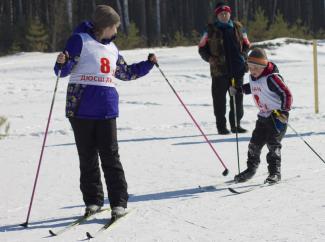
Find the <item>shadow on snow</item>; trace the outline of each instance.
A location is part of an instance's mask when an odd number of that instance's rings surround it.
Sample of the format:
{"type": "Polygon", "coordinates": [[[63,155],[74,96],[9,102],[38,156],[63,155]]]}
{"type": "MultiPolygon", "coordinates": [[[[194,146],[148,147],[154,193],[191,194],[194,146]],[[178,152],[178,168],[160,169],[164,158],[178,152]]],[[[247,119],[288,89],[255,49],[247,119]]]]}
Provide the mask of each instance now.
{"type": "MultiPolygon", "coordinates": [[[[227,142],[231,143],[232,142],[236,142],[236,138],[234,137],[230,138],[228,138],[220,139],[210,140],[211,143],[222,143],[227,142]]],[[[300,133],[300,135],[304,137],[306,136],[325,135],[325,132],[317,132],[319,133],[311,132],[308,132],[304,133],[300,133]]],[[[200,141],[196,142],[184,142],[172,144],[175,145],[188,145],[201,144],[206,142],[204,141],[200,141]]],[[[240,137],[239,135],[238,140],[238,142],[249,142],[251,137],[250,136],[240,137]]],[[[287,134],[286,133],[285,138],[300,138],[295,134],[287,134]]]]}
{"type": "MultiPolygon", "coordinates": [[[[187,198],[190,199],[199,198],[198,194],[212,192],[216,192],[228,190],[227,184],[232,182],[231,181],[226,181],[219,184],[204,186],[200,186],[193,188],[182,189],[178,190],[168,191],[138,195],[130,194],[129,203],[138,202],[153,201],[171,199],[187,198]]],[[[81,215],[72,216],[61,218],[53,218],[45,220],[33,221],[29,222],[28,228],[24,228],[18,224],[0,226],[0,232],[7,232],[28,230],[41,229],[50,229],[62,227],[66,226],[73,221],[80,217],[81,215]]],[[[101,219],[95,219],[87,221],[82,224],[89,224],[93,223],[100,224],[104,224],[108,219],[103,218],[101,219]]],[[[80,207],[84,207],[83,203],[82,205],[79,205],[63,207],[60,209],[70,209],[80,207]]],[[[239,187],[244,188],[248,187],[257,186],[261,184],[246,184],[239,187]]],[[[109,200],[105,200],[105,205],[109,204],[109,200]]],[[[227,197],[232,194],[229,194],[222,197],[227,197]]],[[[44,238],[52,237],[50,236],[45,236],[44,238]]]]}
{"type": "MultiPolygon", "coordinates": [[[[193,138],[202,137],[202,135],[189,135],[185,136],[181,136],[161,137],[141,138],[131,139],[126,139],[118,140],[119,143],[125,143],[154,141],[167,140],[181,139],[188,138],[193,138]]],[[[236,142],[236,138],[235,137],[231,137],[231,138],[209,139],[211,143],[236,142]]],[[[300,133],[300,135],[304,137],[308,136],[325,135],[325,132],[307,132],[305,133],[300,133]]],[[[186,145],[201,144],[206,142],[204,141],[198,141],[194,142],[187,142],[175,143],[172,145],[186,145]]],[[[45,146],[47,147],[53,147],[68,146],[75,145],[74,141],[73,143],[58,144],[50,145],[45,146]]],[[[243,138],[240,134],[238,140],[240,142],[247,142],[250,140],[251,136],[247,136],[247,133],[243,138]]],[[[295,134],[287,134],[286,133],[285,138],[294,138],[299,137],[295,134]]],[[[215,136],[218,134],[205,134],[208,136],[215,136]]],[[[225,136],[218,136],[221,137],[227,137],[225,136]]]]}

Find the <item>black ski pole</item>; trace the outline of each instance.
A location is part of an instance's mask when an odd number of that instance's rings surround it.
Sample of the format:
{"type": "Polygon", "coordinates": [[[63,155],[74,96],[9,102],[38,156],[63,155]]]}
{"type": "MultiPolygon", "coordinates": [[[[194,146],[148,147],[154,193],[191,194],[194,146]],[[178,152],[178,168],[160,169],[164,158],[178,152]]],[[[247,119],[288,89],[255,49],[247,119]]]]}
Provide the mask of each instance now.
{"type": "Polygon", "coordinates": [[[42,146],[37,169],[33,187],[32,193],[28,210],[26,221],[19,225],[27,228],[28,226],[28,224],[32,206],[34,198],[36,187],[40,170],[43,154],[46,141],[49,127],[51,117],[55,99],[56,94],[59,80],[60,79],[62,66],[60,66],[57,77],[54,91],[51,104],[50,110],[48,118],[45,132],[42,146]]]}
{"type": "Polygon", "coordinates": [[[229,172],[228,168],[226,166],[221,158],[216,151],[207,137],[202,130],[199,125],[196,121],[193,116],[188,109],[176,91],[169,81],[163,72],[160,68],[158,64],[159,63],[155,63],[156,66],[168,84],[180,102],[188,114],[191,118],[194,123],[199,130],[206,141],[209,145],[225,169],[222,174],[223,176],[227,176],[229,172]]]}
{"type": "Polygon", "coordinates": [[[314,150],[308,142],[304,139],[303,138],[288,122],[288,125],[303,142],[311,149],[316,156],[318,156],[319,159],[324,163],[325,163],[324,159],[314,150]]]}
{"type": "MultiPolygon", "coordinates": [[[[314,150],[311,146],[297,131],[288,123],[287,124],[300,139],[311,149],[316,156],[318,156],[319,159],[324,163],[325,163],[324,159],[314,150]]],[[[274,113],[278,116],[282,115],[277,111],[274,111],[274,113]]]]}
{"type": "MultiPolygon", "coordinates": [[[[237,154],[238,170],[238,175],[240,172],[240,165],[239,154],[239,150],[238,133],[238,123],[237,116],[236,103],[236,99],[235,95],[232,96],[233,100],[234,115],[235,123],[236,142],[237,154]]],[[[232,78],[232,83],[231,83],[234,88],[235,88],[235,80],[236,79],[232,78]]]]}

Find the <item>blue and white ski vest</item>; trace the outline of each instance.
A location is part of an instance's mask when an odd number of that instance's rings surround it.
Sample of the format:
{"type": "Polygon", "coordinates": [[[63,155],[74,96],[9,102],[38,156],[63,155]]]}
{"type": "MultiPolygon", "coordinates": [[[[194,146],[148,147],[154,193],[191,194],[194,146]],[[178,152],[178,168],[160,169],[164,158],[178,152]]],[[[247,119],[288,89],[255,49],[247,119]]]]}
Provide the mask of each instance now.
{"type": "Polygon", "coordinates": [[[72,70],[70,77],[69,84],[84,84],[88,85],[101,86],[114,87],[114,83],[113,81],[116,68],[116,64],[118,57],[118,50],[114,43],[112,42],[106,45],[95,41],[92,37],[85,33],[79,33],[82,39],[83,45],[82,49],[78,63],[72,70]]]}

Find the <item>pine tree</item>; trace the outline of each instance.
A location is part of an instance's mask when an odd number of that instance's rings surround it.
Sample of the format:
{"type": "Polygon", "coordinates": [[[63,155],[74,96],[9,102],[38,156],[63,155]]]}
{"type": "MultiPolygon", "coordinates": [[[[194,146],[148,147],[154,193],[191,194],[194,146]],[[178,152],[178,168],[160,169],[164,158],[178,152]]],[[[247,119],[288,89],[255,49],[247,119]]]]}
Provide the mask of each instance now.
{"type": "Polygon", "coordinates": [[[307,26],[302,23],[301,19],[298,19],[294,25],[290,27],[290,35],[289,37],[305,39],[310,39],[313,37],[309,34],[309,30],[307,26]]]}
{"type": "Polygon", "coordinates": [[[128,34],[124,34],[123,32],[119,33],[117,38],[116,41],[114,41],[118,48],[123,49],[130,49],[143,47],[143,41],[139,34],[139,31],[135,23],[131,22],[128,29],[128,34]]]}
{"type": "Polygon", "coordinates": [[[248,24],[248,34],[250,41],[254,42],[256,41],[260,41],[264,40],[268,38],[269,34],[267,30],[268,24],[268,20],[265,15],[265,13],[261,7],[258,7],[255,13],[254,17],[254,21],[250,21],[248,24]]]}
{"type": "Polygon", "coordinates": [[[183,33],[179,31],[176,31],[176,32],[173,39],[170,44],[170,46],[174,47],[177,46],[188,46],[189,44],[189,40],[185,37],[183,33]]]}
{"type": "Polygon", "coordinates": [[[275,17],[275,19],[274,23],[271,24],[269,31],[270,36],[273,38],[285,37],[289,37],[290,35],[289,27],[287,22],[284,20],[283,13],[282,15],[280,11],[278,11],[275,17]]]}
{"type": "Polygon", "coordinates": [[[201,37],[199,32],[194,29],[191,31],[190,41],[190,45],[197,45],[199,42],[201,37]]]}
{"type": "Polygon", "coordinates": [[[47,50],[48,48],[48,34],[47,34],[44,26],[37,17],[30,22],[30,23],[27,30],[26,39],[28,43],[29,52],[30,51],[38,51],[43,52],[47,50]]]}
{"type": "Polygon", "coordinates": [[[16,40],[15,39],[11,46],[9,52],[10,54],[14,54],[20,52],[21,52],[21,47],[20,43],[16,40]]]}

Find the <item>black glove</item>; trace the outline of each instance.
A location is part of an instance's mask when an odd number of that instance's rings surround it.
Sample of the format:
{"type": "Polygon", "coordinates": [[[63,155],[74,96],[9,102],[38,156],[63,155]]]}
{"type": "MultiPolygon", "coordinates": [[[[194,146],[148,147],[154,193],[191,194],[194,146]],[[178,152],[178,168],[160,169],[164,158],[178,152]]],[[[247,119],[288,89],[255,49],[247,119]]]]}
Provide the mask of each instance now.
{"type": "Polygon", "coordinates": [[[230,96],[235,96],[237,93],[238,92],[236,87],[230,86],[229,88],[229,92],[230,96]]]}

